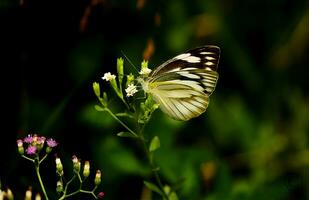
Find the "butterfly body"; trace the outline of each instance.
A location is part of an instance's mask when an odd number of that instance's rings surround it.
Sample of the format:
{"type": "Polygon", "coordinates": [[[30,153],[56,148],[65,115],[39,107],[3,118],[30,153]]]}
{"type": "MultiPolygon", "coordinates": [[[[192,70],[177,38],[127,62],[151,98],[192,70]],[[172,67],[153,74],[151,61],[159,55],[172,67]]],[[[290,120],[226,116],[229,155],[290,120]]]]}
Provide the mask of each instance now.
{"type": "Polygon", "coordinates": [[[209,45],[194,49],[179,55],[165,62],[150,73],[148,77],[141,78],[140,82],[144,91],[147,93],[152,95],[154,99],[159,105],[162,111],[174,119],[178,120],[185,121],[198,116],[205,112],[209,103],[209,97],[214,90],[218,79],[217,67],[219,59],[220,51],[219,47],[209,45]]]}

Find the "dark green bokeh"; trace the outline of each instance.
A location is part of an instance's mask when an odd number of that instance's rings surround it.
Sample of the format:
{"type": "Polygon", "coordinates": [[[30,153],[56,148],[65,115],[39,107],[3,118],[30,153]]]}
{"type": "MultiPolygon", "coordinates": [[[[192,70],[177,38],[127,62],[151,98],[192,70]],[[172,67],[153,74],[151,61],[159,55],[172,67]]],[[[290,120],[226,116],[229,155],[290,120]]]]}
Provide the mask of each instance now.
{"type": "MultiPolygon", "coordinates": [[[[209,109],[201,117],[185,122],[176,122],[157,110],[146,129],[150,139],[157,134],[161,141],[161,147],[155,156],[165,182],[177,187],[180,199],[206,200],[239,199],[258,200],[267,199],[278,200],[309,199],[309,175],[308,122],[309,114],[308,91],[309,10],[307,1],[278,0],[274,1],[184,1],[108,1],[104,0],[92,1],[16,1],[0,0],[1,25],[1,65],[2,69],[1,88],[3,103],[0,178],[4,186],[9,186],[20,197],[30,184],[37,192],[38,186],[33,180],[33,170],[17,154],[15,140],[29,133],[36,133],[55,138],[61,143],[57,155],[66,158],[66,167],[70,169],[70,158],[74,153],[85,160],[90,160],[94,168],[103,169],[102,189],[106,194],[106,199],[140,199],[143,188],[143,177],[150,176],[142,151],[133,141],[115,136],[123,129],[106,114],[94,110],[96,98],[92,90],[92,82],[100,81],[106,91],[109,86],[99,79],[107,71],[116,72],[116,58],[122,56],[121,51],[138,67],[143,59],[143,53],[149,40],[153,40],[155,51],[149,62],[150,67],[154,68],[169,58],[194,47],[210,44],[219,46],[222,52],[219,67],[220,78],[215,92],[211,97],[209,109]],[[82,19],[88,22],[81,27],[82,19]]],[[[51,189],[56,186],[55,177],[47,170],[53,170],[53,158],[51,158],[45,174],[51,189]]],[[[134,70],[126,60],[125,65],[127,73],[134,70]]],[[[120,103],[116,101],[113,106],[117,110],[121,110],[120,103]]]]}

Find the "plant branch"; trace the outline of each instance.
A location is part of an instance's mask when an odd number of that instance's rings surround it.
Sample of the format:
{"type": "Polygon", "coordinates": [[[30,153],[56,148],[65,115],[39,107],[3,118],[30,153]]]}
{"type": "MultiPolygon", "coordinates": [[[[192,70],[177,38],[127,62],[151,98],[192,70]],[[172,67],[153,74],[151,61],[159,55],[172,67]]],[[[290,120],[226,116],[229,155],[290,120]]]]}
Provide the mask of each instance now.
{"type": "Polygon", "coordinates": [[[139,135],[143,147],[148,160],[150,166],[160,190],[161,190],[162,195],[164,199],[168,200],[168,197],[164,190],[164,186],[163,185],[160,177],[156,166],[155,165],[151,156],[151,154],[147,146],[146,142],[144,138],[143,132],[145,124],[140,127],[139,135]]]}
{"type": "Polygon", "coordinates": [[[104,108],[104,110],[105,110],[118,122],[131,133],[134,137],[138,138],[138,135],[131,129],[123,122],[109,109],[108,108],[104,108]]]}
{"type": "Polygon", "coordinates": [[[44,196],[45,198],[45,200],[48,200],[49,199],[46,192],[45,187],[42,180],[40,175],[39,168],[40,167],[39,164],[40,166],[39,162],[37,163],[35,169],[36,167],[36,173],[39,180],[40,185],[44,196]]]}

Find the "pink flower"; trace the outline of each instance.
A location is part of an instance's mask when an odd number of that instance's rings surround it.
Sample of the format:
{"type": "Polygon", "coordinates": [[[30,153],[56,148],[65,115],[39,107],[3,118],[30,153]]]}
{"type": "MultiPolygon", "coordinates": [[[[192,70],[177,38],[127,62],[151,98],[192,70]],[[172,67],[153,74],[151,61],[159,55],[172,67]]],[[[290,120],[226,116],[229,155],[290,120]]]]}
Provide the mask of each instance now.
{"type": "Polygon", "coordinates": [[[44,143],[46,139],[44,136],[40,136],[42,137],[38,137],[37,140],[37,144],[44,144],[44,143]]]}
{"type": "Polygon", "coordinates": [[[29,144],[33,142],[33,136],[29,134],[28,136],[24,138],[24,142],[29,144]]]}
{"type": "Polygon", "coordinates": [[[36,154],[37,150],[37,147],[35,146],[31,146],[31,145],[26,149],[26,153],[29,155],[33,155],[36,154]]]}
{"type": "Polygon", "coordinates": [[[58,144],[54,139],[50,138],[48,140],[47,138],[47,142],[46,140],[48,147],[51,147],[52,148],[57,146],[58,144]]]}

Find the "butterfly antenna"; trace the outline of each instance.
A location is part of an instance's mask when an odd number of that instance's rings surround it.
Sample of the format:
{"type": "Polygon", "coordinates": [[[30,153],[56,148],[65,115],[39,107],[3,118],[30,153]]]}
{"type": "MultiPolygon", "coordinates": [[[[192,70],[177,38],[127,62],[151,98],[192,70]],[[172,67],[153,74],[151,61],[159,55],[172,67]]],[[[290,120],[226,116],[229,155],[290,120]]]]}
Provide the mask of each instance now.
{"type": "Polygon", "coordinates": [[[122,50],[121,52],[126,59],[127,61],[128,59],[128,61],[136,72],[139,72],[137,68],[126,55],[122,50]]]}

